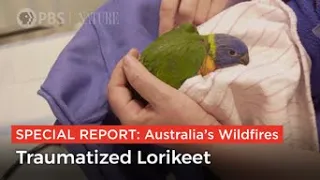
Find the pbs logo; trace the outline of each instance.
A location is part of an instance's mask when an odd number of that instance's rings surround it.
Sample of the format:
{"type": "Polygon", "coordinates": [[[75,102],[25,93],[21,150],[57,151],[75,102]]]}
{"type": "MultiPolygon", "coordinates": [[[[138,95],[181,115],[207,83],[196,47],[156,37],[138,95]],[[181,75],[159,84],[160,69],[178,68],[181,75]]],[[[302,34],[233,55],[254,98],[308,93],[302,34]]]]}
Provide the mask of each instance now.
{"type": "Polygon", "coordinates": [[[20,10],[17,15],[17,21],[18,25],[19,25],[23,28],[29,28],[35,26],[37,21],[36,13],[31,9],[29,8],[25,8],[21,10],[20,10]]]}

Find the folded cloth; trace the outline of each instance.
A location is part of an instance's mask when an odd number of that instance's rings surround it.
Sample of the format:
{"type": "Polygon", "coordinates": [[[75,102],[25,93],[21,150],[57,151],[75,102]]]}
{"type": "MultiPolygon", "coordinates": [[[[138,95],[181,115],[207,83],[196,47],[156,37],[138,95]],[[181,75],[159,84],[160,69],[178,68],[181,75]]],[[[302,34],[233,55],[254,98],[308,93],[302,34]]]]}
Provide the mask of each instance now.
{"type": "MultiPolygon", "coordinates": [[[[287,4],[293,9],[297,17],[298,21],[298,28],[297,28],[301,41],[312,60],[312,69],[314,69],[311,74],[311,83],[315,83],[319,81],[320,73],[319,69],[320,69],[320,30],[320,0],[290,0],[287,4]]],[[[312,93],[313,97],[320,97],[320,86],[312,86],[312,93]]]]}
{"type": "Polygon", "coordinates": [[[249,46],[250,62],[248,66],[236,66],[219,70],[210,74],[206,77],[196,76],[187,80],[180,89],[202,105],[202,107],[224,124],[255,125],[284,125],[284,133],[285,143],[298,148],[318,151],[318,140],[315,116],[310,89],[310,59],[300,41],[296,29],[297,27],[295,14],[286,4],[279,0],[253,0],[250,2],[244,2],[229,8],[200,26],[198,29],[201,34],[216,33],[228,33],[240,38],[249,46]]]}
{"type": "Polygon", "coordinates": [[[320,128],[320,83],[319,79],[320,75],[320,20],[320,0],[289,0],[287,4],[292,8],[296,15],[298,20],[298,33],[300,37],[301,41],[305,48],[311,58],[312,64],[311,78],[311,82],[312,86],[311,85],[313,99],[316,111],[318,112],[317,114],[318,131],[320,128]]]}

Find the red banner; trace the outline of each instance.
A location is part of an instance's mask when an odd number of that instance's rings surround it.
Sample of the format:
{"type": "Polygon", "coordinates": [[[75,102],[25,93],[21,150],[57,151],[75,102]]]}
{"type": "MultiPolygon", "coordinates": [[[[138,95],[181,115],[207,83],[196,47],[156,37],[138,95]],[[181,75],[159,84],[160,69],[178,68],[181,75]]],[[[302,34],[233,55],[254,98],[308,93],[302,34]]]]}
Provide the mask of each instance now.
{"type": "Polygon", "coordinates": [[[283,143],[283,126],[59,126],[19,126],[14,125],[11,128],[12,143],[28,144],[32,143],[63,144],[119,144],[135,144],[189,144],[232,143],[283,143]]]}

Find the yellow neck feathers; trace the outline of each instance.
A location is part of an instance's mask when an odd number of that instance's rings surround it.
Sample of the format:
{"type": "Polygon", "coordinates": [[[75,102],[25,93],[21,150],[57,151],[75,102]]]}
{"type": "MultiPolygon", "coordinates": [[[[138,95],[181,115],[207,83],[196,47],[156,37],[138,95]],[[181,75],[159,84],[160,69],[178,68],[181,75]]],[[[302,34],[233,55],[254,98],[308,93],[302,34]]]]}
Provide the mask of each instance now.
{"type": "Polygon", "coordinates": [[[214,39],[215,39],[215,35],[214,34],[210,34],[209,36],[208,34],[208,40],[210,48],[209,50],[209,54],[213,57],[215,57],[216,45],[214,39]]]}
{"type": "Polygon", "coordinates": [[[204,76],[217,69],[214,59],[215,56],[216,46],[214,39],[214,34],[211,34],[207,36],[209,45],[209,52],[207,56],[206,56],[198,73],[199,74],[203,76],[204,76]]]}

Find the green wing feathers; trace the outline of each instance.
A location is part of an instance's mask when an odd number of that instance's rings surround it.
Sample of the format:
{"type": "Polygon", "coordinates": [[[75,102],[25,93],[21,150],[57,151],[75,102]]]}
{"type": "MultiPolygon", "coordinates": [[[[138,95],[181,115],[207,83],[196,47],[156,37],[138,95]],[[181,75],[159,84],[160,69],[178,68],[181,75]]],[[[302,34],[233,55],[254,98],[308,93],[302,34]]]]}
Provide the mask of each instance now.
{"type": "MultiPolygon", "coordinates": [[[[185,80],[197,74],[202,64],[208,53],[209,48],[208,43],[204,37],[200,36],[195,26],[191,24],[184,24],[164,34],[157,39],[153,42],[141,53],[140,60],[143,65],[154,75],[161,80],[171,86],[177,89],[182,85],[185,80]]],[[[138,94],[131,86],[130,88],[133,92],[133,94],[136,99],[143,100],[138,94]]]]}
{"type": "Polygon", "coordinates": [[[207,54],[207,48],[205,42],[201,36],[194,34],[178,34],[176,35],[170,36],[170,41],[166,38],[156,41],[143,51],[141,55],[141,61],[148,70],[154,75],[166,83],[173,87],[178,89],[186,79],[196,75],[199,70],[201,66],[203,61],[207,54]]]}

